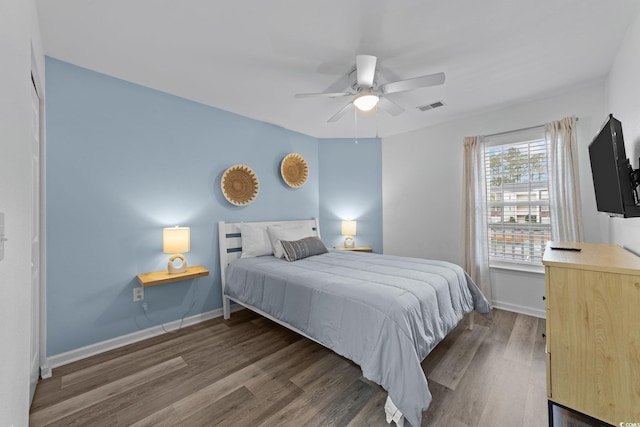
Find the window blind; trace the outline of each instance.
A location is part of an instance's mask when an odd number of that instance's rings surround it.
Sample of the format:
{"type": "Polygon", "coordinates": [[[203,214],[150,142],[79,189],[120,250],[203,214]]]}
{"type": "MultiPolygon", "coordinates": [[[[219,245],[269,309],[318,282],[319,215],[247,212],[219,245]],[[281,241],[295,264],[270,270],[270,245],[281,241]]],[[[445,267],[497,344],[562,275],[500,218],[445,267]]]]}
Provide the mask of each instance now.
{"type": "Polygon", "coordinates": [[[550,225],[547,146],[544,136],[544,128],[537,132],[527,131],[527,139],[518,141],[518,135],[501,135],[502,142],[506,140],[511,142],[497,144],[495,140],[485,146],[485,164],[487,203],[487,220],[490,260],[532,264],[541,264],[542,257],[546,242],[550,239],[550,225]]]}

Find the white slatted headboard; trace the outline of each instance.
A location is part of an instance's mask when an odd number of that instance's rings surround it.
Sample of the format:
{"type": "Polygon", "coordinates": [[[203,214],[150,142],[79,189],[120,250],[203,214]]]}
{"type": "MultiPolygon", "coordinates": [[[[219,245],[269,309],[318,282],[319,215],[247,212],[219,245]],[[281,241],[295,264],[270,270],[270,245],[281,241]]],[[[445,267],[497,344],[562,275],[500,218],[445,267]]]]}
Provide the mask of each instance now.
{"type": "MultiPolygon", "coordinates": [[[[220,221],[218,225],[220,267],[224,318],[228,320],[230,313],[230,300],[226,297],[224,293],[226,282],[226,269],[230,262],[236,259],[240,258],[242,250],[241,222],[231,223],[220,221]]],[[[255,224],[266,226],[288,224],[286,225],[302,224],[309,227],[310,231],[315,235],[320,237],[319,223],[317,217],[309,220],[277,221],[251,222],[255,224]]]]}

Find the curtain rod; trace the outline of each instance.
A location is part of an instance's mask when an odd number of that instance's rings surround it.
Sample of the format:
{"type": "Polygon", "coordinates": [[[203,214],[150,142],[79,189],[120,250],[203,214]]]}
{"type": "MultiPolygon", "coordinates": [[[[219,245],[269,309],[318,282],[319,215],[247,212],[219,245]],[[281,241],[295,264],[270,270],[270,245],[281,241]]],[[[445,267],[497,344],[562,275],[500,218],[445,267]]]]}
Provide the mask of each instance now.
{"type": "MultiPolygon", "coordinates": [[[[489,138],[511,133],[525,131],[545,126],[543,123],[542,125],[532,126],[508,131],[500,132],[492,134],[486,135],[482,135],[486,138],[489,137],[489,138]]],[[[576,117],[576,122],[580,120],[576,117]]]]}

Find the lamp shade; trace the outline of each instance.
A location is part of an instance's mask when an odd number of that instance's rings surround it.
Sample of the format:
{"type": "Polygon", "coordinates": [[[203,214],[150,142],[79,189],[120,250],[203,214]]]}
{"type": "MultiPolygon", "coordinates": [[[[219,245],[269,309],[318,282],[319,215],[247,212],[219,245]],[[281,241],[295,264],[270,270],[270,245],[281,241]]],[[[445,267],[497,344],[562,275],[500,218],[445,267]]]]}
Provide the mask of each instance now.
{"type": "Polygon", "coordinates": [[[177,254],[191,251],[190,250],[190,227],[180,227],[176,226],[171,228],[163,228],[163,253],[177,254]]]}
{"type": "Polygon", "coordinates": [[[341,233],[342,235],[351,236],[355,236],[356,232],[357,222],[353,220],[343,220],[342,223],[341,229],[341,233]]]}

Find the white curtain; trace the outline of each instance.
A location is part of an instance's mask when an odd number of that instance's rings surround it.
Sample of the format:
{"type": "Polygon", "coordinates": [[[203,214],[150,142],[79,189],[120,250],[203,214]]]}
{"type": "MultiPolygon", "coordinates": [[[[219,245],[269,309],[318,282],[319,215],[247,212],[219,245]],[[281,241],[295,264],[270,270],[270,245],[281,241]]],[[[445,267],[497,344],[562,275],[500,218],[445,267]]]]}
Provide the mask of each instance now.
{"type": "Polygon", "coordinates": [[[483,137],[465,137],[464,144],[464,183],[466,219],[465,224],[465,251],[464,266],[467,272],[476,283],[489,301],[492,301],[489,265],[489,256],[487,222],[486,195],[485,170],[484,163],[484,148],[483,137]]]}
{"type": "Polygon", "coordinates": [[[550,209],[551,233],[552,241],[579,242],[584,239],[580,198],[580,191],[578,183],[578,162],[576,146],[576,117],[568,117],[561,120],[545,124],[545,134],[548,152],[549,201],[550,209]]]}

